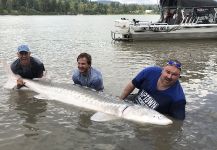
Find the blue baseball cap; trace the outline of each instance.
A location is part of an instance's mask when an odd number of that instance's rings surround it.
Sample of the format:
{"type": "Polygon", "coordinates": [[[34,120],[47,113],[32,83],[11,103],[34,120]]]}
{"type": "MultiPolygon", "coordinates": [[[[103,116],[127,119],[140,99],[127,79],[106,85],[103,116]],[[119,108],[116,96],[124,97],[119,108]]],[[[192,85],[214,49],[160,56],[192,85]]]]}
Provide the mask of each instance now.
{"type": "Polygon", "coordinates": [[[17,49],[18,51],[19,52],[23,52],[21,51],[29,52],[30,50],[28,46],[29,45],[21,45],[20,46],[19,45],[17,49]]]}

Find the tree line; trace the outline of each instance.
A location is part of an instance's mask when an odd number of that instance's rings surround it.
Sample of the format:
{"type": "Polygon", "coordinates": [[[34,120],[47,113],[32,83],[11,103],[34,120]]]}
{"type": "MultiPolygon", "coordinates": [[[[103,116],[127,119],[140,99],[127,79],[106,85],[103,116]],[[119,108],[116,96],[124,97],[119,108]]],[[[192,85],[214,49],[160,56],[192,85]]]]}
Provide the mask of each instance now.
{"type": "Polygon", "coordinates": [[[5,14],[18,15],[30,15],[51,14],[56,14],[73,15],[82,14],[86,15],[107,14],[144,14],[146,10],[153,10],[153,13],[157,13],[159,12],[158,7],[157,5],[148,5],[126,4],[122,4],[118,2],[111,2],[107,4],[105,4],[97,2],[93,2],[90,0],[0,0],[0,14],[7,15],[5,14]]]}

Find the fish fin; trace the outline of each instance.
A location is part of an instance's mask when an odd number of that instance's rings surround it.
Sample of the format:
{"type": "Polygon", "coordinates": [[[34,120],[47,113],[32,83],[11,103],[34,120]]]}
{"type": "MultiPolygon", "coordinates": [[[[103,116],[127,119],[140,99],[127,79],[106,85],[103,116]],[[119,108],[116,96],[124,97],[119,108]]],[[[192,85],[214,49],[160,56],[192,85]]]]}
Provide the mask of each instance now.
{"type": "Polygon", "coordinates": [[[47,96],[42,94],[37,94],[39,95],[35,95],[34,98],[42,100],[46,100],[49,99],[47,96]]]}
{"type": "Polygon", "coordinates": [[[94,115],[92,115],[90,119],[93,121],[100,122],[108,121],[117,119],[119,118],[112,115],[107,114],[100,112],[95,113],[94,115]]]}

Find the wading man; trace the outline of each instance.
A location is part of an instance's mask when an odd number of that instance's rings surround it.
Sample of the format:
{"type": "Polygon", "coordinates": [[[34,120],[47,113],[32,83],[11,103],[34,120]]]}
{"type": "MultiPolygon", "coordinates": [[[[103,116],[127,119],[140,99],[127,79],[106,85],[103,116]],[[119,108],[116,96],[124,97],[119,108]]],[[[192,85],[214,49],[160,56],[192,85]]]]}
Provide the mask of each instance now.
{"type": "Polygon", "coordinates": [[[145,105],[161,113],[166,114],[170,116],[180,120],[184,120],[185,118],[185,107],[186,101],[184,93],[178,79],[180,78],[181,68],[181,64],[179,61],[175,60],[169,60],[166,65],[162,68],[157,66],[148,67],[144,69],[131,81],[128,84],[123,91],[120,97],[120,99],[124,100],[125,99],[131,100],[135,103],[141,105],[145,105]],[[129,95],[135,88],[140,89],[138,93],[134,95],[129,95]]]}
{"type": "Polygon", "coordinates": [[[92,67],[91,68],[92,60],[91,55],[90,55],[86,53],[81,53],[77,58],[78,67],[79,68],[74,71],[73,70],[72,80],[73,80],[75,84],[79,84],[79,85],[88,87],[96,90],[97,91],[102,91],[104,87],[103,84],[102,74],[97,70],[92,67]]]}
{"type": "Polygon", "coordinates": [[[17,88],[23,87],[25,83],[24,83],[22,78],[30,79],[37,78],[42,78],[43,74],[43,73],[45,70],[44,66],[42,62],[36,58],[30,56],[31,54],[30,50],[28,46],[29,45],[21,45],[17,48],[18,52],[17,53],[18,59],[15,60],[11,65],[11,69],[13,73],[19,75],[20,77],[17,81],[17,88]]]}

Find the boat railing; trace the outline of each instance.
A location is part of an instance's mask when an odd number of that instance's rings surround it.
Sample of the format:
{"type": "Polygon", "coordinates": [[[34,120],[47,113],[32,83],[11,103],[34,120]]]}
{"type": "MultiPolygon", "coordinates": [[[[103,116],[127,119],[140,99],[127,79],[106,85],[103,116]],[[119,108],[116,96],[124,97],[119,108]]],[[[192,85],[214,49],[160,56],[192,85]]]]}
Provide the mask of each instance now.
{"type": "Polygon", "coordinates": [[[119,32],[111,31],[111,36],[112,40],[117,41],[132,41],[133,40],[130,34],[129,33],[127,34],[123,34],[119,32]]]}
{"type": "Polygon", "coordinates": [[[181,22],[181,24],[197,24],[197,23],[200,18],[200,17],[195,18],[186,16],[186,17],[183,18],[181,22]]]}
{"type": "Polygon", "coordinates": [[[214,8],[215,13],[214,18],[214,22],[217,23],[217,8],[214,8]]]}
{"type": "Polygon", "coordinates": [[[204,24],[217,23],[217,8],[209,7],[204,7],[198,8],[194,7],[196,8],[185,8],[181,9],[181,15],[182,21],[181,19],[181,24],[204,24]]]}
{"type": "Polygon", "coordinates": [[[130,24],[131,28],[129,29],[135,32],[144,32],[148,31],[159,32],[168,32],[176,30],[178,30],[182,27],[178,25],[171,25],[167,23],[159,22],[154,23],[146,21],[142,22],[142,21],[136,24],[136,25],[132,23],[130,24]]]}
{"type": "Polygon", "coordinates": [[[181,29],[181,26],[179,25],[170,25],[166,23],[151,23],[149,27],[150,31],[157,32],[168,32],[177,30],[181,29]]]}
{"type": "Polygon", "coordinates": [[[182,18],[181,24],[193,24],[197,22],[199,18],[196,18],[193,13],[193,8],[189,9],[183,9],[181,10],[182,18]]]}
{"type": "Polygon", "coordinates": [[[148,21],[141,21],[133,19],[130,23],[130,25],[135,25],[133,26],[142,25],[146,25],[151,23],[148,21]]]}

